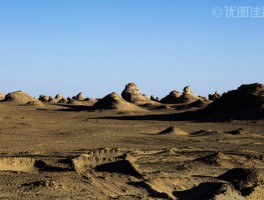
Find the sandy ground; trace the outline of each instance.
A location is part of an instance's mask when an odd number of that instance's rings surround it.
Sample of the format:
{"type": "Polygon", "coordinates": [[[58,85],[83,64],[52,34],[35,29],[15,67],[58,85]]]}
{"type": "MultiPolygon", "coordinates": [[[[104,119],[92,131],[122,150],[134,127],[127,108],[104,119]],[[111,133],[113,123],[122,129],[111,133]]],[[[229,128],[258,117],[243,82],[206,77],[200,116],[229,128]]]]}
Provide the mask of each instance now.
{"type": "Polygon", "coordinates": [[[174,109],[165,109],[142,113],[120,113],[116,111],[90,111],[81,106],[44,105],[39,107],[33,106],[21,106],[10,103],[0,103],[0,133],[1,139],[0,154],[0,199],[183,199],[264,199],[264,121],[239,121],[235,120],[220,122],[179,121],[162,119],[151,120],[145,116],[151,114],[160,115],[178,112],[174,109]],[[186,135],[174,134],[157,134],[171,126],[176,127],[186,132],[186,135]],[[235,135],[231,131],[244,128],[243,134],[235,135]],[[144,117],[137,118],[138,114],[144,117]]]}

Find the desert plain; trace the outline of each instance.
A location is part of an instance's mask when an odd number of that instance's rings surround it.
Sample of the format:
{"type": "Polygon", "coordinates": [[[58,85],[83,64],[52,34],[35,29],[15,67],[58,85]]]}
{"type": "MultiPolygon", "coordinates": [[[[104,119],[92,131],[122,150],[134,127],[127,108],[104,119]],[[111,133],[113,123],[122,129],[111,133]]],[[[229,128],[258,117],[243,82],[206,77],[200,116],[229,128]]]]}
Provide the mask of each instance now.
{"type": "Polygon", "coordinates": [[[112,93],[101,99],[84,98],[82,92],[72,98],[65,99],[58,94],[56,99],[43,95],[36,99],[21,91],[5,95],[0,103],[0,134],[1,138],[0,155],[0,199],[158,199],[201,200],[210,199],[221,200],[264,199],[264,117],[263,113],[264,91],[264,84],[245,85],[221,95],[217,94],[212,95],[210,99],[204,97],[196,96],[189,87],[184,88],[183,93],[174,90],[166,97],[162,99],[142,95],[135,84],[128,84],[121,95],[112,93]]]}

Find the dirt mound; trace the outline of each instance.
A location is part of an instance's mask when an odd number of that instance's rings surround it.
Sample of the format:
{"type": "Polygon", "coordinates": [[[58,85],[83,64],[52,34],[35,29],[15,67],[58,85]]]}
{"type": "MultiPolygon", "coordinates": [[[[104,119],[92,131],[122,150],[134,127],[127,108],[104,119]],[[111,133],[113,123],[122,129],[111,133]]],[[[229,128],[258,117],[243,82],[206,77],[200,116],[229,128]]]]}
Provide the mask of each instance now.
{"type": "Polygon", "coordinates": [[[160,102],[160,101],[159,97],[155,97],[154,95],[151,95],[150,100],[158,102],[160,102]]]}
{"type": "Polygon", "coordinates": [[[164,130],[157,134],[162,135],[168,135],[166,134],[171,135],[189,135],[188,133],[180,129],[173,126],[170,127],[164,130]]]}
{"type": "Polygon", "coordinates": [[[15,91],[17,92],[8,93],[5,97],[4,101],[11,102],[20,103],[25,104],[29,102],[37,101],[39,101],[28,94],[22,91],[15,91]]]}
{"type": "Polygon", "coordinates": [[[34,173],[38,172],[38,169],[36,167],[36,162],[35,160],[30,158],[16,157],[3,157],[1,158],[0,159],[0,171],[10,171],[23,172],[34,173]]]}
{"type": "Polygon", "coordinates": [[[182,95],[179,91],[175,90],[172,91],[168,94],[170,95],[168,95],[159,101],[162,103],[170,104],[179,103],[179,97],[183,96],[182,95]]]}
{"type": "Polygon", "coordinates": [[[54,97],[56,98],[52,98],[52,96],[49,101],[50,103],[54,103],[54,104],[58,103],[62,103],[65,102],[65,98],[60,94],[58,94],[54,97]]]}
{"type": "Polygon", "coordinates": [[[139,103],[147,101],[151,101],[150,100],[146,95],[141,94],[141,93],[136,84],[134,83],[130,83],[126,85],[124,90],[123,90],[121,95],[123,99],[124,99],[129,102],[134,103],[139,103]]]}
{"type": "Polygon", "coordinates": [[[183,89],[183,93],[181,97],[179,97],[179,103],[191,103],[196,101],[200,99],[199,97],[194,94],[194,91],[193,93],[189,86],[187,86],[183,89]]]}
{"type": "Polygon", "coordinates": [[[61,101],[59,100],[63,99],[63,96],[61,94],[57,94],[55,97],[55,100],[61,101]]]}
{"type": "Polygon", "coordinates": [[[0,92],[0,101],[5,99],[5,95],[4,94],[0,92]]]}
{"type": "Polygon", "coordinates": [[[233,158],[226,154],[219,152],[216,153],[212,154],[207,156],[196,159],[196,161],[212,166],[231,167],[235,165],[235,162],[233,158]]]}
{"type": "Polygon", "coordinates": [[[39,97],[39,101],[44,102],[48,102],[53,99],[51,96],[45,95],[40,95],[39,97]]]}
{"type": "Polygon", "coordinates": [[[213,94],[209,94],[208,97],[209,100],[214,101],[219,100],[217,99],[221,98],[221,94],[220,94],[216,92],[213,94]]]}
{"type": "Polygon", "coordinates": [[[83,101],[85,98],[83,93],[81,92],[76,95],[77,96],[72,97],[72,99],[80,101],[83,101]]]}
{"type": "Polygon", "coordinates": [[[256,84],[242,85],[236,90],[230,91],[228,92],[223,94],[222,97],[206,107],[206,111],[214,112],[217,111],[223,112],[228,111],[240,111],[249,109],[262,108],[263,108],[264,104],[264,86],[263,84],[255,83],[256,84]]]}
{"type": "Polygon", "coordinates": [[[97,101],[96,100],[82,101],[71,99],[69,101],[68,99],[66,103],[71,105],[82,106],[93,106],[97,101]]]}
{"type": "Polygon", "coordinates": [[[60,103],[67,103],[69,101],[67,99],[63,98],[57,102],[60,103]]]}
{"type": "Polygon", "coordinates": [[[189,86],[187,86],[183,89],[183,93],[182,94],[179,92],[175,90],[173,91],[168,95],[162,99],[161,98],[161,103],[174,104],[187,103],[191,103],[196,101],[200,99],[199,97],[194,94],[191,90],[189,86]]]}
{"type": "Polygon", "coordinates": [[[194,102],[189,104],[188,106],[191,107],[197,107],[201,108],[206,107],[209,103],[210,105],[211,101],[202,99],[198,99],[198,100],[194,102]]]}
{"type": "Polygon", "coordinates": [[[113,92],[113,93],[110,94],[101,99],[97,102],[95,103],[93,107],[98,110],[111,110],[128,111],[144,111],[144,109],[139,107],[136,105],[126,101],[119,96],[118,94],[113,92]]]}
{"type": "Polygon", "coordinates": [[[43,106],[43,103],[39,101],[31,101],[29,102],[28,102],[24,105],[29,106],[43,106]]]}

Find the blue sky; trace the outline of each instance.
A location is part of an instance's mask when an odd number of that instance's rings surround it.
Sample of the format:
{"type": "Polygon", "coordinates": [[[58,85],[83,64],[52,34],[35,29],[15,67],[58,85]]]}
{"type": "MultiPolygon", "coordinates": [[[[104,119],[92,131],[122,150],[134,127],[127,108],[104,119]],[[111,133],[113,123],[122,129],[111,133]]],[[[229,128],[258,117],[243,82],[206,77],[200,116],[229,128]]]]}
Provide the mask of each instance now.
{"type": "Polygon", "coordinates": [[[82,90],[88,97],[102,97],[113,91],[120,93],[128,82],[136,82],[143,93],[162,97],[166,95],[172,90],[176,89],[181,91],[185,85],[190,85],[193,91],[200,95],[206,95],[215,91],[224,92],[235,88],[244,83],[263,82],[264,66],[263,54],[264,50],[264,18],[228,18],[224,16],[216,18],[211,14],[214,7],[237,6],[264,6],[264,1],[258,0],[245,1],[219,0],[184,1],[170,0],[31,0],[0,0],[0,68],[1,82],[0,91],[6,93],[17,90],[23,90],[34,96],[41,94],[54,95],[61,92],[64,96],[73,96],[82,90]]]}

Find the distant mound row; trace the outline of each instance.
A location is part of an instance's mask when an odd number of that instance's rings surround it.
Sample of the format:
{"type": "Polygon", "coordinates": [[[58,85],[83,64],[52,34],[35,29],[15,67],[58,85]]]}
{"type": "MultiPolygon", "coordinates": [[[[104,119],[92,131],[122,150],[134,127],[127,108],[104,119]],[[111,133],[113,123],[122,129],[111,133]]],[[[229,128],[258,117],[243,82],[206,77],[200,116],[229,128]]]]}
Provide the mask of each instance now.
{"type": "Polygon", "coordinates": [[[234,113],[251,112],[252,116],[258,113],[259,117],[264,114],[264,85],[257,83],[246,85],[242,85],[236,90],[229,91],[221,96],[221,95],[216,92],[208,97],[209,99],[201,96],[197,96],[187,85],[183,90],[183,94],[175,90],[165,97],[160,100],[152,96],[150,100],[146,95],[142,94],[135,83],[128,83],[120,96],[114,92],[100,99],[85,98],[84,94],[81,92],[71,98],[65,99],[61,94],[57,94],[54,98],[46,95],[40,95],[39,100],[22,91],[13,92],[6,95],[0,93],[0,101],[10,102],[27,105],[41,105],[46,102],[53,104],[66,104],[64,103],[75,105],[89,106],[93,109],[98,110],[107,110],[130,111],[146,111],[145,107],[151,106],[151,108],[167,108],[165,104],[181,104],[174,107],[170,105],[168,108],[178,109],[178,107],[184,107],[193,108],[191,107],[203,108],[203,115],[212,114],[215,116],[219,113],[234,113]]]}

